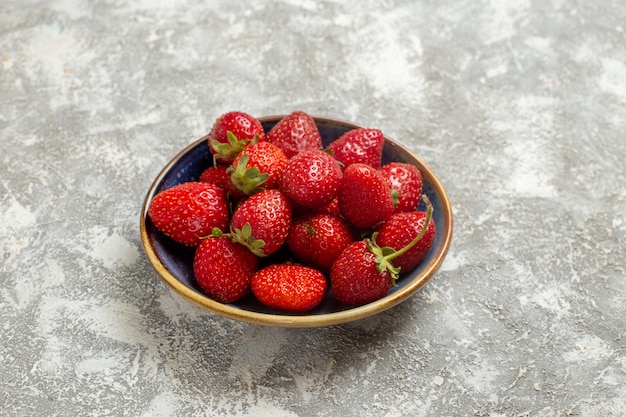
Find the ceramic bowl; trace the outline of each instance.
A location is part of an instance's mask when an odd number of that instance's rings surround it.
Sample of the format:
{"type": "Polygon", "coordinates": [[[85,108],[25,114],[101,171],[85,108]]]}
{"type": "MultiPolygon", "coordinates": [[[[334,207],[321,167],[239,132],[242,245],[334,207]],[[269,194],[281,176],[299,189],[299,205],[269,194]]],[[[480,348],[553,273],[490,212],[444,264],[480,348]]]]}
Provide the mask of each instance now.
{"type": "MultiPolygon", "coordinates": [[[[203,137],[192,143],[175,156],[162,170],[151,185],[143,204],[140,222],[141,241],[148,259],[167,286],[185,299],[211,312],[233,319],[256,324],[285,327],[311,327],[333,325],[361,319],[381,312],[392,307],[405,300],[421,288],[433,275],[441,265],[446,255],[451,241],[453,226],[453,216],[449,200],[442,185],[428,166],[403,146],[389,138],[385,138],[383,153],[383,165],[395,161],[413,164],[420,169],[423,177],[423,191],[430,199],[434,207],[433,218],[436,224],[437,234],[433,246],[423,261],[413,270],[402,276],[395,287],[383,298],[365,305],[354,307],[344,306],[328,295],[318,307],[304,314],[292,314],[266,308],[250,294],[234,304],[223,304],[210,299],[202,293],[193,276],[193,250],[177,244],[156,229],[147,215],[148,206],[156,194],[177,184],[197,180],[204,169],[212,164],[212,156],[209,149],[207,138],[203,137]]],[[[334,119],[314,117],[325,146],[350,130],[361,127],[354,124],[334,119]]],[[[267,133],[283,116],[270,116],[259,119],[267,133]]]]}

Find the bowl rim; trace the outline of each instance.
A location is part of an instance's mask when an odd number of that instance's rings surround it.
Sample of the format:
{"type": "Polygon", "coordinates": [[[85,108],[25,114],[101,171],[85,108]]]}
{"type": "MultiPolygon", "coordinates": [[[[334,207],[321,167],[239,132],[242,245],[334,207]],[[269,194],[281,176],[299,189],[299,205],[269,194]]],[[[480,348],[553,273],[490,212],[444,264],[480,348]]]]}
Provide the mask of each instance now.
{"type": "MultiPolygon", "coordinates": [[[[143,249],[152,266],[165,284],[180,296],[198,306],[224,317],[254,324],[279,327],[317,327],[335,325],[362,319],[386,310],[400,303],[412,295],[424,285],[441,266],[450,246],[453,232],[453,217],[451,205],[446,192],[441,183],[432,170],[408,148],[385,135],[385,145],[393,147],[407,154],[419,164],[422,177],[427,180],[441,199],[443,227],[438,228],[445,234],[431,262],[422,272],[403,287],[378,300],[362,305],[335,312],[307,315],[275,314],[246,310],[233,305],[220,303],[188,287],[177,279],[160,260],[149,238],[146,223],[148,206],[161,182],[171,168],[192,149],[208,139],[208,134],[189,144],[175,155],[161,170],[152,183],[143,201],[140,220],[140,232],[143,249]]],[[[317,123],[338,124],[355,129],[364,127],[353,123],[334,118],[311,116],[317,123]]],[[[258,118],[261,123],[278,121],[286,115],[271,115],[258,118]]]]}

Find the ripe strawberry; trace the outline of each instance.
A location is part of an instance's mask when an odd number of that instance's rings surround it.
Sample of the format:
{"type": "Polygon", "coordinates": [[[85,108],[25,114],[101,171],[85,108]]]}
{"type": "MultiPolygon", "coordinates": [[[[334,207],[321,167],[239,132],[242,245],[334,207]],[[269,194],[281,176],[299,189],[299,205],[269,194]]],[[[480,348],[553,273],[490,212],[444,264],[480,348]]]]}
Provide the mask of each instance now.
{"type": "MultiPolygon", "coordinates": [[[[377,233],[373,234],[371,239],[362,240],[349,245],[338,257],[332,267],[330,274],[331,290],[335,299],[342,303],[350,305],[358,305],[368,303],[384,297],[395,283],[400,273],[400,268],[394,265],[395,260],[408,252],[421,241],[424,233],[420,232],[417,236],[401,249],[396,251],[390,247],[380,246],[377,242],[377,233]]],[[[425,198],[428,208],[425,223],[430,224],[432,216],[432,204],[425,198]]],[[[423,231],[429,230],[427,226],[423,231]]]]}
{"type": "Polygon", "coordinates": [[[239,204],[232,215],[230,230],[233,236],[233,240],[246,246],[258,256],[264,257],[276,252],[284,243],[288,234],[292,218],[292,208],[290,200],[280,191],[276,189],[268,189],[255,194],[239,204]]]}
{"type": "Polygon", "coordinates": [[[208,136],[208,140],[211,152],[214,156],[215,162],[226,163],[230,163],[247,144],[256,137],[256,141],[263,141],[265,137],[265,133],[261,124],[257,119],[246,113],[239,111],[232,111],[224,114],[216,119],[208,136]]]}
{"type": "MultiPolygon", "coordinates": [[[[396,213],[388,220],[376,228],[377,235],[376,242],[380,247],[390,247],[395,250],[399,250],[407,245],[420,234],[425,224],[427,216],[426,212],[413,211],[409,212],[396,213]]],[[[407,272],[413,269],[426,255],[432,246],[436,235],[436,227],[434,221],[429,221],[428,225],[420,241],[404,254],[396,257],[393,261],[394,266],[400,268],[401,272],[407,272]]]]}
{"type": "Polygon", "coordinates": [[[371,166],[377,169],[381,167],[382,153],[384,142],[384,137],[382,132],[378,129],[360,128],[346,132],[336,140],[329,144],[327,148],[332,151],[336,159],[342,163],[346,167],[354,163],[363,163],[371,166]]]}
{"type": "Polygon", "coordinates": [[[251,281],[252,292],[261,303],[268,307],[294,312],[304,312],[312,309],[321,303],[327,290],[327,284],[325,276],[316,269],[304,266],[291,264],[271,264],[261,269],[254,274],[251,281]]]}
{"type": "Polygon", "coordinates": [[[317,213],[324,214],[329,214],[338,217],[342,217],[338,204],[338,199],[336,196],[331,202],[324,206],[316,210],[317,213]]]}
{"type": "Polygon", "coordinates": [[[397,190],[397,195],[398,203],[395,208],[394,213],[405,212],[411,212],[417,210],[423,187],[421,173],[417,167],[410,164],[398,162],[393,162],[383,166],[380,170],[384,177],[390,182],[392,189],[397,190]]]}
{"type": "Polygon", "coordinates": [[[229,166],[223,165],[215,165],[207,168],[202,173],[199,178],[200,183],[201,182],[213,184],[224,190],[227,196],[231,201],[236,202],[245,197],[245,194],[234,185],[231,180],[231,174],[227,171],[229,166]]]}
{"type": "Polygon", "coordinates": [[[276,145],[282,149],[287,157],[290,158],[300,152],[313,149],[318,149],[323,147],[320,134],[313,118],[303,111],[295,111],[280,120],[266,135],[266,140],[276,145]]]}
{"type": "Polygon", "coordinates": [[[226,230],[229,217],[229,206],[223,190],[212,184],[196,182],[187,182],[172,187],[157,194],[150,203],[148,210],[148,214],[156,228],[177,242],[192,247],[198,246],[202,237],[210,235],[213,228],[226,230]]]}
{"type": "Polygon", "coordinates": [[[228,171],[231,173],[231,180],[234,185],[246,195],[251,195],[263,189],[267,189],[278,188],[278,182],[288,160],[283,151],[272,143],[266,142],[253,143],[243,149],[235,159],[228,171]]]}
{"type": "Polygon", "coordinates": [[[229,236],[218,234],[202,240],[195,253],[193,264],[194,276],[201,289],[211,298],[222,303],[232,303],[243,297],[249,289],[252,275],[257,271],[259,258],[241,244],[233,242],[229,236]]]}
{"type": "Polygon", "coordinates": [[[330,272],[331,267],[335,260],[344,249],[354,241],[354,234],[347,222],[340,218],[326,214],[317,214],[293,220],[286,242],[287,246],[298,261],[304,264],[309,265],[326,273],[330,272]]]}
{"type": "Polygon", "coordinates": [[[358,228],[366,229],[371,228],[380,222],[387,220],[393,214],[394,202],[389,183],[377,169],[363,163],[356,163],[348,166],[344,171],[344,177],[338,193],[338,204],[341,213],[348,221],[358,228]]]}
{"type": "Polygon", "coordinates": [[[330,203],[336,195],[340,186],[343,175],[341,167],[333,157],[327,153],[319,150],[315,149],[300,153],[290,158],[279,180],[279,188],[298,206],[314,209],[322,207],[330,203]]]}

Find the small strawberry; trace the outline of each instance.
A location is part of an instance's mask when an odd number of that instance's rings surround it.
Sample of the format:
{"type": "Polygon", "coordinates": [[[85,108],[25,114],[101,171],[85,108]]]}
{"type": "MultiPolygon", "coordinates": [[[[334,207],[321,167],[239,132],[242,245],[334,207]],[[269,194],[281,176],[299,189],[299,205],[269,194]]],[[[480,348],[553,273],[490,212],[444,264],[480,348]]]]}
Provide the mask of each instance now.
{"type": "Polygon", "coordinates": [[[340,186],[343,175],[341,167],[333,157],[327,153],[319,150],[315,149],[300,153],[290,158],[279,180],[279,188],[298,206],[314,209],[322,207],[330,203],[336,196],[340,186]]]}
{"type": "Polygon", "coordinates": [[[246,113],[239,111],[232,111],[221,115],[216,119],[208,136],[208,141],[211,152],[214,156],[215,162],[228,163],[232,162],[241,150],[254,138],[258,141],[263,141],[265,137],[265,133],[261,124],[257,119],[246,113]]]}
{"type": "Polygon", "coordinates": [[[246,195],[250,195],[265,189],[269,189],[278,188],[278,182],[288,160],[284,153],[280,148],[273,144],[268,142],[253,143],[243,149],[235,159],[228,170],[231,174],[231,180],[234,185],[246,195]]]}
{"type": "MultiPolygon", "coordinates": [[[[409,244],[416,236],[420,234],[426,222],[427,212],[414,211],[410,212],[395,213],[392,217],[375,229],[377,233],[376,242],[380,247],[390,247],[395,250],[399,250],[409,244]]],[[[420,241],[404,254],[396,257],[393,261],[394,266],[400,268],[401,272],[407,272],[411,270],[422,261],[432,246],[436,235],[436,227],[434,221],[430,221],[423,236],[420,241]]]]}
{"type": "Polygon", "coordinates": [[[354,241],[354,233],[346,221],[340,218],[326,214],[318,214],[295,219],[292,223],[286,242],[287,246],[298,261],[327,273],[329,272],[334,261],[345,248],[354,241]]]}
{"type": "Polygon", "coordinates": [[[381,167],[382,153],[384,145],[384,135],[379,129],[361,128],[346,132],[337,139],[328,145],[326,148],[332,150],[334,157],[346,167],[354,163],[363,163],[371,166],[377,169],[381,167]]]}
{"type": "Polygon", "coordinates": [[[340,210],[339,211],[338,199],[336,196],[331,202],[324,206],[316,210],[317,213],[324,214],[329,214],[338,217],[342,217],[340,210]]]}
{"type": "Polygon", "coordinates": [[[242,298],[249,291],[252,275],[257,271],[259,258],[242,245],[232,241],[229,236],[216,233],[216,235],[204,238],[196,250],[193,263],[194,276],[201,289],[211,298],[222,303],[232,303],[242,298]]]}
{"type": "Polygon", "coordinates": [[[256,298],[264,305],[268,307],[293,312],[303,312],[308,311],[319,305],[323,299],[327,289],[326,277],[316,269],[304,266],[291,264],[271,264],[259,270],[252,276],[251,285],[252,291],[256,298]]]}
{"type": "MultiPolygon", "coordinates": [[[[377,233],[373,234],[371,239],[362,240],[349,245],[338,257],[332,267],[330,274],[331,290],[335,299],[344,304],[351,305],[358,305],[368,303],[384,297],[395,284],[401,269],[394,265],[394,261],[409,251],[420,242],[429,226],[427,226],[412,240],[406,245],[397,251],[389,247],[381,247],[377,242],[377,233]]],[[[425,223],[430,225],[432,213],[432,204],[425,198],[428,208],[425,223]]]]}
{"type": "Polygon", "coordinates": [[[276,189],[270,189],[256,193],[239,204],[232,216],[230,230],[233,236],[233,240],[246,246],[258,256],[264,257],[276,252],[286,240],[292,220],[292,208],[290,200],[280,191],[276,189]]]}
{"type": "Polygon", "coordinates": [[[303,111],[295,111],[280,120],[266,135],[266,140],[276,145],[282,149],[287,157],[290,158],[300,152],[313,149],[318,149],[323,147],[320,134],[313,118],[303,111]]]}
{"type": "Polygon", "coordinates": [[[172,187],[157,194],[150,203],[148,210],[148,215],[156,228],[177,242],[192,247],[198,246],[201,238],[210,234],[215,227],[226,231],[229,218],[229,206],[223,190],[212,184],[196,182],[187,182],[172,187]]]}
{"type": "Polygon", "coordinates": [[[379,169],[383,176],[390,182],[392,189],[397,190],[397,195],[398,203],[395,208],[394,213],[405,212],[411,212],[417,210],[422,191],[423,186],[421,173],[417,167],[410,164],[398,162],[392,162],[379,169]]]}
{"type": "Polygon", "coordinates": [[[231,174],[227,171],[229,166],[223,165],[215,165],[207,168],[203,171],[199,178],[200,183],[201,182],[213,184],[219,187],[225,191],[227,196],[231,201],[235,202],[239,201],[245,197],[245,194],[234,185],[231,180],[231,174]]]}
{"type": "Polygon", "coordinates": [[[366,229],[374,227],[378,223],[386,220],[393,214],[394,206],[394,201],[389,183],[378,170],[364,163],[356,163],[348,166],[344,171],[344,176],[338,194],[338,203],[340,211],[347,220],[358,228],[366,229]]]}

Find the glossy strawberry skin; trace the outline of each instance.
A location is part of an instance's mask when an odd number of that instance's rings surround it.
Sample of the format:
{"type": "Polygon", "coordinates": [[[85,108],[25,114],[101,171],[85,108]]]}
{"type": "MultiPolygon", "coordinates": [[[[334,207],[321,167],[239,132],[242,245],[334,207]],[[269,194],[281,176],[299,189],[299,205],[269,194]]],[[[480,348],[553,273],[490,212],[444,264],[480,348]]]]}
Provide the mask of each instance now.
{"type": "Polygon", "coordinates": [[[302,152],[290,158],[285,167],[279,181],[279,188],[298,206],[314,209],[320,208],[330,203],[337,195],[343,176],[342,168],[330,154],[315,149],[302,152]]]}
{"type": "Polygon", "coordinates": [[[232,303],[242,298],[249,290],[252,276],[258,269],[258,257],[251,252],[243,245],[233,242],[229,236],[223,235],[203,239],[195,253],[193,265],[194,275],[199,286],[210,298],[222,303],[232,303]]]}
{"type": "Polygon", "coordinates": [[[327,148],[333,151],[334,157],[346,167],[355,163],[363,163],[368,165],[377,169],[381,167],[382,155],[384,144],[384,137],[381,131],[377,129],[365,128],[360,128],[346,132],[336,140],[329,144],[327,148]]]}
{"type": "Polygon", "coordinates": [[[336,300],[347,305],[362,305],[379,299],[387,295],[392,286],[392,277],[386,269],[382,272],[378,271],[376,261],[376,255],[369,250],[365,240],[361,240],[349,245],[337,258],[331,269],[330,275],[331,291],[336,300]]]}
{"type": "Polygon", "coordinates": [[[241,151],[232,163],[231,168],[234,172],[231,176],[231,180],[236,187],[240,189],[243,193],[249,195],[259,190],[255,186],[247,184],[248,176],[237,170],[238,165],[243,157],[247,156],[249,161],[245,164],[247,169],[253,168],[257,168],[260,174],[267,174],[267,178],[259,187],[266,189],[271,189],[278,188],[278,181],[288,161],[287,157],[281,149],[273,144],[268,142],[259,142],[247,146],[241,151]]]}
{"type": "Polygon", "coordinates": [[[400,162],[393,162],[381,167],[380,172],[390,182],[392,189],[397,190],[397,195],[398,203],[394,210],[395,213],[402,212],[409,212],[416,211],[421,198],[423,185],[421,173],[417,167],[413,165],[400,162]]]}
{"type": "Polygon", "coordinates": [[[380,222],[387,220],[394,212],[394,203],[389,182],[382,175],[378,170],[366,164],[356,163],[347,167],[344,171],[344,176],[338,194],[338,200],[339,210],[346,219],[357,228],[368,229],[373,227],[380,222]]]}
{"type": "MultiPolygon", "coordinates": [[[[244,112],[238,111],[232,111],[223,114],[216,119],[208,135],[209,148],[214,156],[217,152],[214,142],[225,144],[229,143],[227,132],[231,132],[239,140],[243,142],[239,145],[242,147],[256,136],[259,143],[265,139],[265,134],[261,124],[256,118],[244,112]]],[[[218,162],[229,164],[233,160],[241,149],[238,149],[233,149],[231,155],[223,155],[224,157],[218,158],[218,162]]]]}
{"type": "Polygon", "coordinates": [[[272,264],[261,269],[254,274],[251,280],[252,291],[256,298],[265,306],[291,312],[303,312],[311,310],[320,304],[323,299],[327,289],[326,277],[316,269],[304,266],[291,264],[272,264]]]}
{"type": "MultiPolygon", "coordinates": [[[[398,251],[416,238],[423,228],[427,216],[425,212],[417,211],[394,214],[391,218],[376,228],[377,235],[376,242],[380,247],[390,247],[398,251]]],[[[419,242],[405,253],[397,257],[392,260],[393,265],[400,268],[400,273],[405,274],[409,272],[422,261],[432,246],[436,235],[436,226],[434,220],[431,218],[425,233],[419,242]]]]}
{"type": "Polygon", "coordinates": [[[301,152],[313,149],[319,149],[323,147],[321,137],[314,120],[311,116],[302,111],[295,111],[280,120],[267,134],[265,139],[282,149],[286,156],[290,158],[301,152]]]}
{"type": "Polygon", "coordinates": [[[330,272],[331,266],[342,251],[355,240],[355,234],[346,221],[340,218],[326,214],[315,214],[293,220],[286,242],[287,246],[298,261],[326,273],[330,272]]]}
{"type": "Polygon", "coordinates": [[[148,210],[148,215],[157,229],[177,242],[187,246],[194,247],[198,246],[201,238],[210,235],[214,227],[223,231],[227,229],[229,217],[229,206],[223,190],[212,184],[196,182],[187,182],[172,187],[157,194],[150,203],[148,210]]]}
{"type": "Polygon", "coordinates": [[[231,180],[231,175],[228,171],[228,165],[216,165],[206,168],[199,177],[199,181],[216,185],[225,191],[226,194],[230,201],[235,202],[240,201],[246,195],[234,185],[231,180]]]}
{"type": "Polygon", "coordinates": [[[254,251],[259,256],[268,256],[280,249],[287,237],[292,219],[292,208],[290,200],[278,189],[272,189],[259,192],[249,197],[238,205],[232,216],[230,229],[236,240],[243,244],[248,244],[250,249],[254,251]],[[242,236],[245,224],[250,224],[250,236],[242,236]],[[264,243],[262,247],[254,248],[251,242],[255,240],[262,240],[264,243]]]}

